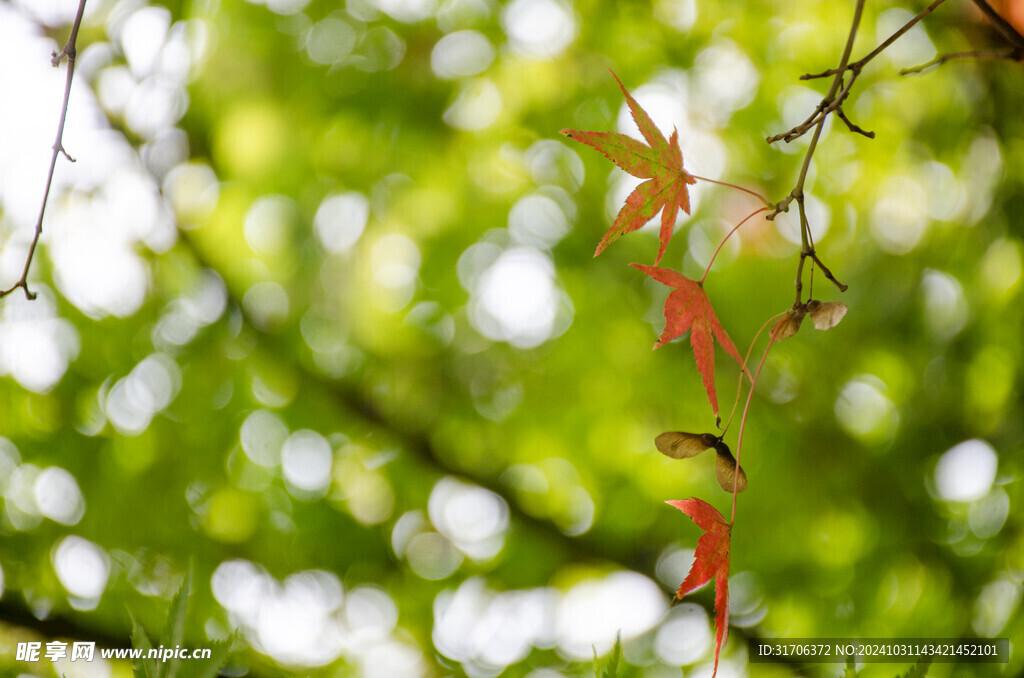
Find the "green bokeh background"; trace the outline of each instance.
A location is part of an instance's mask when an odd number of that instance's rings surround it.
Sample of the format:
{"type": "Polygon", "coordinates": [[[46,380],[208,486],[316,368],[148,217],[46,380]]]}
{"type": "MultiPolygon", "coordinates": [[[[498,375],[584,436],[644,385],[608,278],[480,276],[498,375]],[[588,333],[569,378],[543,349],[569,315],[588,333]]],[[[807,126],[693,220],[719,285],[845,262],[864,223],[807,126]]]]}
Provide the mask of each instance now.
{"type": "MultiPolygon", "coordinates": [[[[783,199],[794,184],[807,140],[769,147],[764,137],[786,129],[784,108],[804,87],[823,94],[829,82],[797,78],[835,66],[848,30],[853,3],[698,1],[692,25],[680,31],[666,17],[691,3],[580,0],[569,7],[577,36],[554,57],[522,56],[505,32],[503,2],[443,2],[421,20],[400,21],[370,4],[314,1],[290,15],[238,0],[163,3],[173,18],[205,30],[209,47],[194,68],[183,119],[191,165],[211,167],[220,185],[213,209],[177,202],[178,242],[165,253],[145,252],[152,281],[144,304],[130,317],[91,319],[58,293],[57,308],[79,334],[79,353],[52,391],[33,393],[8,376],[0,380],[1,432],[26,464],[67,469],[81,487],[86,511],[74,526],[43,519],[27,529],[0,517],[0,665],[5,672],[50,675],[50,665],[15,663],[12,643],[27,638],[129,639],[128,609],[155,633],[190,562],[196,571],[189,632],[196,647],[231,626],[211,590],[211,575],[225,560],[247,559],[278,579],[313,568],[333,572],[348,589],[376,585],[395,602],[401,641],[419,649],[426,675],[465,675],[467,669],[434,649],[435,599],[477,576],[493,591],[556,587],[630,568],[656,581],[659,557],[695,545],[699,530],[663,500],[697,496],[729,511],[706,458],[678,463],[656,453],[652,440],[664,430],[710,431],[714,425],[686,338],[653,352],[666,290],[627,265],[653,262],[657,232],[645,228],[591,257],[615,210],[606,195],[621,173],[596,152],[558,136],[560,128],[614,130],[624,103],[609,68],[632,90],[686,79],[696,97],[707,48],[725,46],[748,61],[758,81],[735,110],[697,99],[683,104],[708,115],[693,124],[724,149],[722,179],[783,199]],[[570,231],[546,252],[569,324],[560,335],[529,349],[486,338],[473,323],[472,292],[459,280],[460,257],[478,242],[509,249],[509,211],[524,195],[553,190],[568,201],[570,231]],[[507,501],[509,524],[500,552],[431,581],[393,547],[396,522],[411,511],[427,516],[430,493],[446,477],[487,488],[507,501]],[[257,409],[272,412],[290,431],[315,430],[332,444],[332,481],[323,498],[305,498],[242,451],[240,427],[257,409]],[[169,354],[180,370],[180,392],[137,436],[118,432],[103,413],[110,387],[156,351],[169,354]],[[88,539],[110,555],[110,577],[96,609],[76,611],[54,570],[54,545],[70,534],[88,539]],[[153,338],[168,305],[190,294],[209,269],[224,281],[226,311],[171,352],[153,338]],[[371,207],[365,231],[349,252],[329,253],[314,234],[314,217],[325,196],[361,192],[371,207]],[[495,48],[494,62],[474,76],[442,79],[431,68],[431,52],[447,31],[478,30],[495,48]],[[411,297],[398,299],[381,283],[373,246],[387,234],[403,234],[419,253],[411,297]],[[500,94],[501,112],[482,130],[457,129],[444,120],[460,93],[483,82],[500,94]],[[350,53],[329,66],[309,58],[308,31],[326,19],[346,22],[354,37],[350,53]],[[242,226],[253,203],[267,195],[284,205],[270,248],[254,246],[242,226]],[[287,294],[287,311],[262,316],[246,293],[269,282],[287,294]],[[531,153],[556,147],[559,162],[539,166],[531,153]]],[[[845,107],[852,120],[878,136],[871,141],[833,124],[817,150],[807,188],[830,222],[817,252],[849,290],[843,294],[816,276],[814,296],[848,304],[846,320],[826,334],[807,326],[770,352],[752,401],[741,456],[751,485],[739,498],[730,566],[755,601],[735,622],[724,655],[748,676],[840,675],[840,667],[745,664],[746,637],[957,636],[987,632],[1010,638],[1014,653],[1006,666],[933,665],[931,676],[1019,675],[1024,668],[1022,489],[1022,209],[1024,205],[1024,97],[1020,65],[1001,61],[956,62],[913,77],[897,75],[908,63],[886,53],[865,69],[845,107]],[[989,444],[999,458],[995,480],[983,499],[945,502],[936,492],[935,467],[945,451],[974,438],[989,444]],[[894,246],[888,236],[912,222],[921,236],[894,246]]],[[[727,247],[706,282],[718,316],[742,352],[767,318],[791,306],[799,248],[767,224],[751,224],[727,247]]],[[[699,277],[707,247],[751,209],[747,199],[725,188],[702,186],[695,211],[680,224],[662,264],[699,277]]],[[[924,21],[926,34],[939,52],[999,46],[999,38],[967,2],[955,1],[924,21]]],[[[243,636],[230,664],[258,675],[361,676],[345,656],[322,667],[287,667],[250,647],[243,636]]],[[[501,669],[507,676],[583,674],[591,669],[543,647],[501,669]]],[[[885,11],[917,12],[924,3],[869,2],[853,56],[875,46],[885,11]]],[[[679,675],[651,653],[652,631],[625,643],[639,676],[679,675]]],[[[732,406],[738,369],[719,351],[718,389],[724,412],[732,406]]],[[[109,4],[83,27],[79,48],[106,41],[109,4]]],[[[54,270],[43,247],[36,265],[38,280],[48,285],[54,270]]],[[[685,676],[707,673],[710,653],[683,668],[685,676]]],[[[873,665],[864,676],[892,676],[906,665],[873,665]]],[[[711,612],[710,587],[692,597],[711,612]]],[[[110,124],[141,144],[119,115],[110,124]]],[[[63,42],[66,25],[46,29],[63,42]]],[[[666,602],[675,584],[660,580],[666,602]]]]}

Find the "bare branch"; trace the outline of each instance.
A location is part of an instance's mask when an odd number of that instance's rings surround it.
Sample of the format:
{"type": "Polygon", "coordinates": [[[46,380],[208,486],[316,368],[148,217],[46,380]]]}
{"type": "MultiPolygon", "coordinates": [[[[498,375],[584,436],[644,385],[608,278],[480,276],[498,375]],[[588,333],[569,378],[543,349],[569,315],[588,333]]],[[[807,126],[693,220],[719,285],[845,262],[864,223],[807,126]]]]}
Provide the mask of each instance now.
{"type": "Polygon", "coordinates": [[[55,167],[58,158],[62,153],[71,163],[76,161],[66,150],[63,145],[63,135],[73,78],[75,61],[77,53],[76,44],[78,34],[87,0],[79,0],[79,4],[74,22],[67,42],[59,53],[53,52],[51,63],[55,68],[66,56],[68,63],[63,100],[56,137],[52,147],[53,151],[47,177],[46,184],[33,239],[30,246],[21,278],[11,287],[0,292],[0,298],[7,296],[19,288],[23,289],[27,299],[32,300],[36,298],[36,294],[29,289],[28,284],[29,270],[41,236],[45,211],[52,184],[55,167]]]}
{"type": "Polygon", "coordinates": [[[848,119],[842,107],[838,107],[836,111],[837,116],[845,123],[850,131],[861,134],[866,137],[871,139],[875,139],[875,133],[872,131],[866,131],[848,119]]]}
{"type": "MultiPolygon", "coordinates": [[[[875,58],[919,22],[934,11],[938,7],[946,0],[936,0],[896,31],[867,55],[858,61],[816,74],[805,74],[799,79],[807,80],[835,75],[845,70],[849,70],[856,75],[860,73],[864,66],[875,58]]],[[[975,0],[976,3],[984,3],[984,0],[975,0]]]]}
{"type": "MultiPolygon", "coordinates": [[[[831,272],[817,259],[804,206],[804,187],[809,168],[828,115],[836,111],[851,130],[873,138],[873,133],[866,132],[849,121],[841,109],[842,102],[847,98],[860,71],[851,69],[851,76],[848,82],[844,82],[844,74],[847,68],[866,0],[857,0],[849,33],[839,66],[831,71],[834,76],[829,90],[810,117],[803,124],[784,134],[769,138],[767,142],[783,139],[788,142],[802,135],[813,128],[813,134],[804,157],[799,177],[793,189],[787,197],[776,205],[774,210],[765,216],[772,221],[776,215],[787,210],[791,202],[796,201],[799,209],[801,240],[801,252],[795,281],[796,293],[796,306],[800,305],[803,288],[802,279],[805,258],[810,257],[821,268],[825,275],[843,291],[848,287],[835,279],[831,272]]],[[[944,0],[937,0],[936,6],[944,0]]]]}
{"type": "MultiPolygon", "coordinates": [[[[1024,60],[1024,36],[992,8],[986,0],[972,0],[998,31],[1013,47],[1012,51],[1004,52],[985,50],[944,54],[929,62],[915,67],[902,69],[899,74],[904,75],[922,72],[930,68],[939,66],[951,60],[968,58],[991,59],[1005,59],[1019,62],[1024,60]]],[[[847,69],[856,74],[860,73],[864,66],[935,9],[946,0],[937,0],[914,17],[867,55],[861,59],[848,65],[847,69]]],[[[814,79],[836,74],[839,69],[830,69],[819,73],[802,75],[801,80],[814,79]]]]}
{"type": "MultiPolygon", "coordinates": [[[[843,102],[849,95],[857,75],[853,74],[849,82],[843,86],[839,93],[830,99],[828,95],[820,102],[810,117],[804,122],[788,131],[768,138],[766,142],[770,144],[780,140],[789,143],[805,134],[816,125],[822,122],[831,113],[835,111],[841,112],[841,106],[843,102]]],[[[861,129],[854,130],[850,131],[859,131],[867,136],[861,129]]]]}
{"type": "Polygon", "coordinates": [[[990,6],[986,0],[973,0],[974,4],[978,7],[1005,39],[1019,52],[1024,50],[1024,36],[1019,32],[990,6]]]}
{"type": "Polygon", "coordinates": [[[962,59],[1004,59],[1013,61],[1024,62],[1024,50],[1015,49],[1010,51],[983,50],[943,54],[928,62],[914,67],[901,69],[899,75],[917,74],[942,65],[950,61],[962,59]]]}
{"type": "Polygon", "coordinates": [[[845,292],[849,287],[837,280],[830,270],[823,263],[818,257],[815,251],[812,250],[807,256],[810,256],[825,277],[833,283],[841,292],[845,292]]]}
{"type": "MultiPolygon", "coordinates": [[[[838,106],[849,92],[856,77],[851,78],[850,82],[843,88],[843,93],[838,93],[843,82],[842,74],[847,65],[862,15],[865,0],[858,0],[855,9],[848,38],[841,58],[839,67],[828,92],[823,100],[830,107],[834,101],[838,106]]],[[[823,111],[818,120],[813,136],[806,153],[797,184],[791,194],[795,198],[797,197],[802,200],[804,184],[811,160],[815,151],[827,114],[823,111]]]]}
{"type": "Polygon", "coordinates": [[[884,41],[871,52],[856,63],[858,70],[872,60],[922,20],[929,15],[942,4],[946,1],[944,0],[936,0],[916,15],[884,41]]]}

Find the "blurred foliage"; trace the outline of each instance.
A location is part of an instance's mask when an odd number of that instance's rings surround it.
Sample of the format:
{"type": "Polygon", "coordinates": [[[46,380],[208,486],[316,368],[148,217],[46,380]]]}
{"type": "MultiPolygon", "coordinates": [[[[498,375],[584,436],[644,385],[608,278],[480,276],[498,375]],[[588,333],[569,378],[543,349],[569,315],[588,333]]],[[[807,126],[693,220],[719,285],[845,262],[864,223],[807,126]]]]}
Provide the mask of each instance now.
{"type": "MultiPolygon", "coordinates": [[[[192,562],[195,579],[184,643],[203,648],[238,631],[228,666],[232,676],[585,676],[622,630],[623,670],[650,677],[711,674],[710,590],[667,610],[700,531],[662,502],[694,495],[728,508],[709,465],[670,460],[654,452],[653,437],[666,430],[710,431],[713,424],[686,338],[653,352],[666,290],[626,264],[652,263],[658,236],[648,227],[591,256],[624,194],[622,174],[597,153],[559,137],[559,128],[614,130],[626,114],[611,68],[665,130],[678,124],[685,161],[696,173],[749,187],[781,201],[795,182],[807,139],[769,147],[763,140],[808,117],[829,83],[797,78],[835,66],[849,29],[852,2],[431,0],[96,2],[80,35],[79,50],[107,55],[84,74],[72,105],[95,95],[112,128],[129,139],[175,219],[176,235],[166,247],[138,243],[146,295],[126,313],[103,312],[77,302],[46,243],[36,258],[37,284],[77,349],[57,382],[32,389],[13,372],[0,381],[2,417],[0,663],[4,672],[77,676],[80,665],[14,662],[12,647],[23,638],[80,638],[127,646],[135,619],[155,637],[192,562]],[[181,115],[153,131],[112,102],[116,79],[160,85],[161,59],[149,74],[128,59],[133,16],[148,10],[187,37],[181,115]],[[157,151],[175,128],[186,133],[184,144],[170,162],[157,151]]],[[[809,211],[821,258],[850,289],[842,295],[818,276],[814,296],[851,307],[843,323],[826,334],[807,326],[768,355],[748,419],[741,457],[751,488],[740,496],[732,547],[732,627],[719,675],[841,675],[841,665],[747,664],[745,638],[1009,636],[1014,652],[1008,665],[932,665],[928,676],[1020,675],[1024,562],[1021,245],[1024,202],[1024,100],[1019,63],[958,61],[913,77],[896,73],[942,52],[1003,46],[970,2],[950,2],[864,70],[845,107],[854,122],[878,135],[870,141],[829,122],[807,179],[809,211]]],[[[791,216],[744,227],[718,259],[706,285],[719,318],[742,352],[766,318],[791,306],[798,253],[791,216]]],[[[739,193],[701,183],[662,263],[692,276],[751,204],[739,193]]],[[[868,2],[853,56],[865,54],[924,4],[868,2]]],[[[726,412],[739,372],[719,356],[718,390],[726,412]]],[[[28,306],[14,295],[0,302],[7,333],[28,306]]],[[[56,197],[55,212],[95,196],[87,186],[56,197]]],[[[907,666],[869,664],[858,675],[890,677],[907,666]]],[[[111,662],[108,675],[127,676],[131,668],[111,662]]],[[[87,260],[96,279],[109,261],[87,260]]],[[[63,42],[67,25],[46,32],[63,42]]]]}

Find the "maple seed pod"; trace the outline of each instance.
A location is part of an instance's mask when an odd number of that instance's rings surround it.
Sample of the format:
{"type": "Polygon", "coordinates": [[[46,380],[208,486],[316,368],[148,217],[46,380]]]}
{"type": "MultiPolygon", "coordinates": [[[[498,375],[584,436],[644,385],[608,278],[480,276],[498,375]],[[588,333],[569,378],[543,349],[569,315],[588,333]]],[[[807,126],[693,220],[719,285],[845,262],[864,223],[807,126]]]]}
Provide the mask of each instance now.
{"type": "Polygon", "coordinates": [[[736,492],[743,492],[747,487],[747,481],[745,473],[742,468],[738,465],[729,448],[724,442],[719,440],[715,446],[717,455],[716,466],[716,477],[722,489],[732,494],[735,485],[736,492]],[[736,477],[737,470],[739,475],[738,481],[736,477]]]}
{"type": "Polygon", "coordinates": [[[721,441],[711,433],[699,434],[680,432],[667,432],[659,435],[655,441],[656,447],[662,454],[675,459],[689,458],[714,447],[721,441]]]}
{"type": "Polygon", "coordinates": [[[807,312],[805,305],[801,305],[787,312],[786,316],[779,320],[772,329],[772,339],[777,342],[790,337],[796,334],[807,312]]]}
{"type": "Polygon", "coordinates": [[[716,477],[721,487],[728,492],[732,493],[738,468],[739,478],[735,485],[738,492],[744,491],[748,485],[745,473],[737,464],[727,444],[718,437],[710,433],[698,434],[682,432],[667,432],[659,435],[655,441],[656,447],[662,454],[675,459],[683,459],[693,457],[709,449],[715,448],[717,454],[716,467],[716,477]]]}
{"type": "Polygon", "coordinates": [[[842,302],[821,302],[817,300],[811,300],[806,303],[807,310],[813,321],[815,328],[819,330],[827,330],[836,326],[844,317],[849,308],[842,302]]]}

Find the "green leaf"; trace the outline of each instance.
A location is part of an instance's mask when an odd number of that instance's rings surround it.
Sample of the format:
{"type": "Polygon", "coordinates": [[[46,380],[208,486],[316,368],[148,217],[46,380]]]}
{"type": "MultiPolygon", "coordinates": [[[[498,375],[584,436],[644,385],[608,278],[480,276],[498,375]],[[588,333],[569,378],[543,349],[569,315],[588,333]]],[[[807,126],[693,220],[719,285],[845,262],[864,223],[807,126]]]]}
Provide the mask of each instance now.
{"type": "MultiPolygon", "coordinates": [[[[927,670],[932,662],[932,657],[926,657],[921,659],[906,672],[902,677],[903,678],[927,678],[927,670]]],[[[901,678],[900,675],[895,678],[901,678]]]]}
{"type": "Polygon", "coordinates": [[[594,668],[595,678],[619,678],[619,664],[621,660],[622,653],[621,632],[617,632],[616,640],[607,664],[602,672],[600,668],[595,648],[594,655],[594,668]]]}
{"type": "MultiPolygon", "coordinates": [[[[129,612],[132,625],[131,639],[133,648],[142,650],[144,654],[153,648],[153,647],[142,626],[134,616],[129,612]]],[[[144,658],[134,660],[134,678],[158,678],[158,666],[156,660],[144,658]]]]}
{"type": "Polygon", "coordinates": [[[192,660],[182,666],[186,669],[181,672],[181,678],[216,678],[227,659],[234,640],[233,636],[223,641],[215,641],[210,644],[211,655],[208,659],[192,660]]]}
{"type": "MultiPolygon", "coordinates": [[[[164,647],[172,648],[183,645],[184,640],[186,616],[189,596],[191,591],[192,577],[192,570],[191,565],[184,579],[181,586],[172,600],[166,625],[161,640],[164,647]]],[[[177,659],[173,659],[167,662],[161,662],[158,678],[173,678],[178,675],[181,662],[177,659]]]]}

